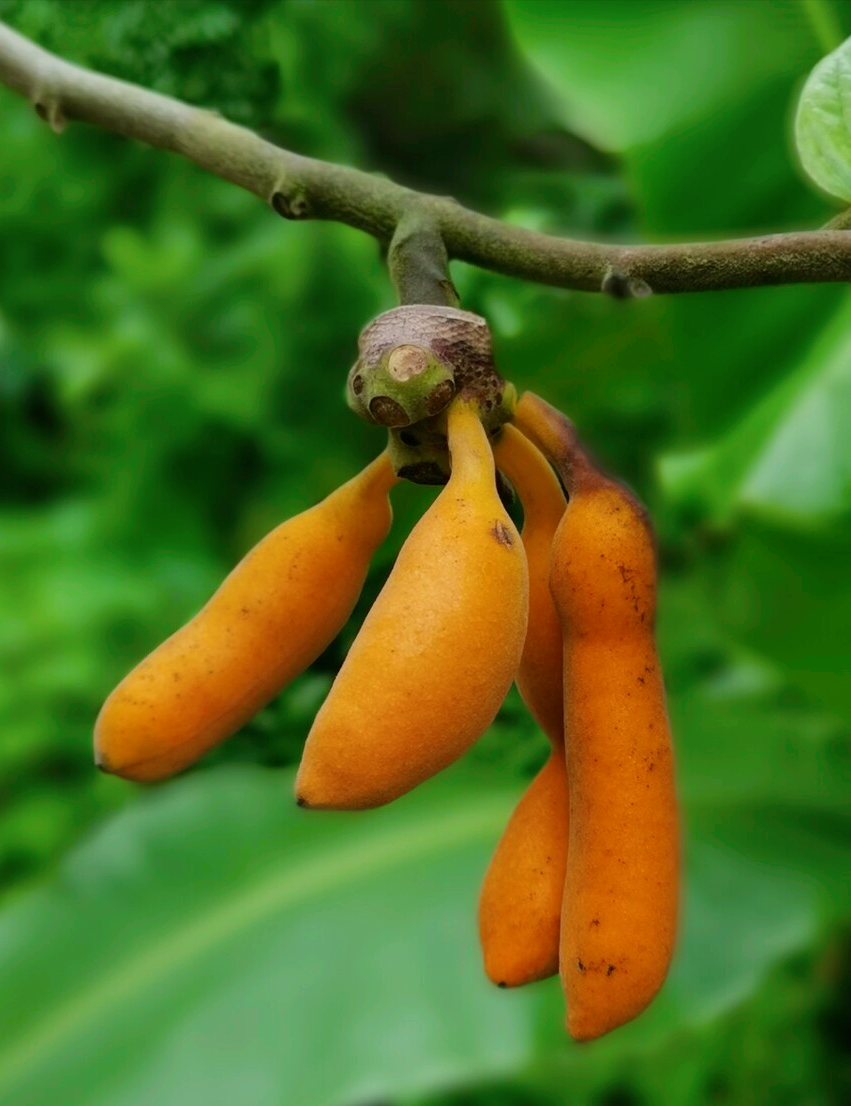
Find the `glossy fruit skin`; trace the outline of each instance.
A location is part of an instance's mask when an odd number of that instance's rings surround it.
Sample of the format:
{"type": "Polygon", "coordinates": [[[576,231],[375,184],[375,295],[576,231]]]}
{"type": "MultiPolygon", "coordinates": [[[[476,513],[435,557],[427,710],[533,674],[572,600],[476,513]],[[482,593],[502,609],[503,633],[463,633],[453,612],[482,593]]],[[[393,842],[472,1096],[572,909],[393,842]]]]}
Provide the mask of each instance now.
{"type": "Polygon", "coordinates": [[[555,975],[559,970],[560,923],[567,856],[569,812],[568,785],[564,753],[554,749],[522,796],[501,837],[486,873],[479,902],[479,933],[486,974],[491,981],[501,987],[516,987],[555,975]]]}
{"type": "Polygon", "coordinates": [[[529,566],[530,592],[529,625],[516,683],[531,713],[553,745],[548,759],[525,792],[503,832],[486,873],[479,902],[479,930],[486,975],[499,986],[518,986],[554,975],[559,971],[560,924],[568,841],[569,807],[563,736],[562,629],[549,586],[550,552],[553,537],[566,507],[566,499],[550,466],[538,449],[515,428],[507,424],[494,451],[496,463],[513,483],[525,511],[521,535],[529,566]]]}
{"type": "Polygon", "coordinates": [[[679,899],[679,823],[671,736],[653,628],[656,602],[656,560],[652,534],[645,509],[629,491],[597,470],[581,447],[569,422],[542,401],[526,394],[515,411],[520,427],[536,440],[557,467],[571,498],[553,541],[550,586],[563,625],[565,728],[571,816],[561,934],[561,977],[567,1000],[569,1033],[577,1040],[591,1040],[633,1019],[649,1004],[665,980],[675,944],[679,899]]]}
{"type": "Polygon", "coordinates": [[[517,671],[528,618],[528,572],[522,542],[496,491],[492,453],[475,405],[457,398],[448,411],[448,435],[453,470],[448,483],[405,541],[392,572],[363,625],[309,733],[296,783],[297,801],[307,807],[348,810],[376,807],[394,800],[456,760],[482,735],[494,718],[517,671]]]}
{"type": "Polygon", "coordinates": [[[520,693],[531,713],[554,745],[563,745],[562,630],[549,585],[550,554],[553,537],[566,509],[566,499],[552,468],[537,448],[516,428],[506,424],[494,449],[495,461],[515,487],[524,509],[524,521],[521,536],[529,567],[529,622],[516,681],[520,693]]]}
{"type": "Polygon", "coordinates": [[[232,571],[201,611],[139,664],[122,681],[106,700],[95,725],[95,757],[101,769],[137,781],[157,781],[179,772],[236,731],[317,658],[339,632],[352,612],[363,585],[371,558],[389,531],[393,515],[387,493],[396,481],[388,456],[384,454],[314,507],[281,524],[252,549],[232,571]]]}

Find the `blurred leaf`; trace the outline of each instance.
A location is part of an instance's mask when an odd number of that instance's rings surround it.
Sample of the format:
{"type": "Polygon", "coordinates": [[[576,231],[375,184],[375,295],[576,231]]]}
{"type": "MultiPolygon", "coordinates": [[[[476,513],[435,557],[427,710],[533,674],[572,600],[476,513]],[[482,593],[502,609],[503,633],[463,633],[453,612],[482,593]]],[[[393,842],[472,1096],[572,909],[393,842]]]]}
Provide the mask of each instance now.
{"type": "Polygon", "coordinates": [[[779,804],[825,812],[842,812],[847,810],[851,781],[851,757],[847,748],[846,730],[836,718],[801,707],[791,708],[776,696],[735,691],[735,678],[748,675],[746,670],[731,668],[685,695],[672,697],[670,705],[674,733],[685,736],[679,747],[678,764],[683,798],[687,803],[729,805],[758,808],[779,804]],[[724,687],[724,680],[734,687],[729,692],[724,687]]]}
{"type": "Polygon", "coordinates": [[[608,148],[622,150],[659,139],[681,120],[705,117],[763,85],[791,60],[814,55],[806,13],[793,9],[778,14],[772,7],[740,0],[722,5],[707,5],[698,0],[642,0],[609,0],[604,19],[595,0],[573,0],[567,5],[552,5],[543,18],[536,0],[504,0],[511,23],[521,44],[533,57],[551,83],[564,94],[564,113],[571,115],[581,133],[600,141],[608,148]],[[759,41],[762,49],[747,53],[748,65],[742,64],[742,50],[759,41]]]}
{"type": "Polygon", "coordinates": [[[0,17],[43,46],[70,60],[199,104],[212,106],[239,123],[264,118],[277,94],[277,73],[275,65],[253,51],[253,27],[269,5],[269,0],[75,0],[70,5],[62,0],[1,0],[0,17]]]}
{"type": "Polygon", "coordinates": [[[848,747],[847,725],[851,724],[851,701],[848,690],[851,661],[848,646],[848,628],[851,623],[851,578],[848,571],[851,555],[851,527],[846,525],[821,533],[795,532],[755,520],[744,526],[740,535],[705,564],[707,593],[728,630],[779,666],[791,684],[804,692],[814,706],[836,713],[846,724],[844,745],[848,747]]]}
{"type": "Polygon", "coordinates": [[[384,19],[395,17],[394,35],[378,42],[364,63],[346,105],[362,130],[369,159],[405,182],[430,191],[447,192],[466,202],[493,207],[509,197],[532,197],[565,220],[585,179],[612,169],[611,160],[566,129],[553,97],[518,50],[498,0],[412,0],[403,8],[367,0],[353,7],[347,0],[326,0],[321,6],[309,5],[315,19],[362,21],[367,10],[384,19]],[[541,177],[533,181],[529,169],[541,170],[541,177]],[[547,180],[553,195],[547,198],[547,180]]]}
{"type": "Polygon", "coordinates": [[[795,135],[798,151],[803,167],[816,184],[835,197],[851,203],[851,69],[851,38],[821,60],[809,75],[800,96],[795,122],[795,135]]]}
{"type": "Polygon", "coordinates": [[[663,456],[658,463],[664,489],[676,502],[689,507],[698,505],[713,525],[726,526],[739,511],[805,528],[829,522],[851,510],[851,299],[847,296],[795,371],[768,393],[734,429],[711,447],[696,453],[663,456]]]}
{"type": "Polygon", "coordinates": [[[474,899],[487,847],[507,814],[506,797],[487,793],[472,796],[455,788],[369,816],[315,817],[294,808],[291,779],[254,770],[201,777],[155,792],[73,857],[55,886],[10,909],[0,925],[3,987],[0,1017],[0,1102],[58,1103],[218,1103],[232,1102],[235,1075],[255,1106],[289,1100],[304,1105],[362,1101],[371,1095],[514,1069],[530,1051],[530,994],[510,1004],[482,978],[474,951],[474,899]],[[37,962],[49,947],[54,970],[43,972],[37,962]]]}
{"type": "Polygon", "coordinates": [[[509,795],[474,783],[458,769],[401,802],[372,814],[319,816],[294,808],[289,776],[234,769],[195,776],[152,792],[71,856],[55,884],[14,903],[0,919],[0,1102],[100,1106],[157,1101],[169,1106],[230,1104],[236,1086],[251,1087],[252,1106],[296,1101],[302,1106],[336,1106],[483,1078],[542,1064],[590,1065],[647,1048],[677,1027],[697,1026],[746,998],[772,963],[812,939],[820,901],[844,875],[840,846],[797,847],[797,824],[778,813],[783,867],[765,864],[768,827],[738,835],[729,813],[701,814],[689,850],[686,929],[672,978],[654,1007],[636,1023],[587,1049],[576,1049],[563,1037],[557,982],[506,994],[490,987],[481,975],[474,928],[476,891],[489,851],[510,808],[509,795]],[[543,1054],[531,1030],[546,1020],[543,1054]],[[44,950],[50,949],[51,971],[44,971],[44,950]],[[760,862],[749,860],[755,836],[760,862]],[[822,850],[823,871],[812,864],[822,850]]]}
{"type": "Polygon", "coordinates": [[[820,220],[823,204],[803,187],[793,161],[784,124],[796,82],[818,58],[818,48],[803,4],[759,4],[744,0],[709,5],[700,0],[608,0],[604,19],[596,0],[571,0],[570,4],[550,5],[544,18],[538,0],[505,0],[510,21],[526,53],[559,96],[562,119],[591,141],[623,154],[642,228],[654,237],[717,235],[757,231],[820,220]]]}

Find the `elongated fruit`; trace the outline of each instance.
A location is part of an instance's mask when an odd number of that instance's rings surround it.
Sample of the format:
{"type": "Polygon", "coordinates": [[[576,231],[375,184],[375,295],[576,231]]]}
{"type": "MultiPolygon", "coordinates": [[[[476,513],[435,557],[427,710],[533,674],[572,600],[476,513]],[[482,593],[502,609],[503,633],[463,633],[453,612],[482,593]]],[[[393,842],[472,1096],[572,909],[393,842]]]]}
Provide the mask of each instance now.
{"type": "Polygon", "coordinates": [[[363,625],[310,731],[296,782],[296,797],[303,806],[348,810],[375,807],[395,799],[451,763],[471,746],[492,722],[516,672],[522,651],[528,615],[528,580],[525,554],[518,533],[496,494],[492,452],[475,406],[458,398],[448,412],[448,431],[452,468],[450,480],[406,540],[392,572],[363,625]]]}
{"type": "Polygon", "coordinates": [[[566,509],[566,500],[558,480],[546,459],[533,443],[509,423],[503,428],[501,437],[494,450],[496,464],[508,477],[517,491],[524,511],[524,522],[521,536],[529,567],[529,624],[516,680],[520,693],[533,716],[555,746],[563,745],[562,629],[549,584],[550,556],[553,537],[566,509]]]}
{"type": "Polygon", "coordinates": [[[314,507],[278,526],[237,565],[203,609],[130,672],[106,700],[95,725],[95,756],[102,769],[138,781],[153,781],[177,773],[237,730],[326,649],[348,619],[362,589],[371,557],[388,533],[392,517],[388,494],[396,479],[387,454],[382,454],[358,475],[314,507]]]}
{"type": "Polygon", "coordinates": [[[487,977],[501,986],[517,986],[551,976],[559,971],[560,922],[568,841],[568,792],[563,739],[562,630],[549,585],[550,547],[566,506],[565,496],[548,462],[533,444],[513,427],[507,424],[494,451],[496,463],[515,486],[524,509],[523,542],[529,566],[530,592],[529,626],[515,683],[531,712],[550,740],[552,749],[548,760],[529,786],[507,824],[487,870],[479,902],[479,931],[487,977]]]}
{"type": "Polygon", "coordinates": [[[633,1019],[649,1004],[665,979],[675,943],[679,893],[679,830],[671,739],[662,678],[653,633],[656,598],[655,547],[645,509],[626,489],[597,470],[578,441],[572,425],[558,412],[528,392],[517,405],[514,419],[554,463],[569,493],[569,504],[554,539],[551,564],[551,587],[564,631],[565,729],[571,817],[561,935],[561,976],[567,1000],[569,1033],[578,1040],[593,1039],[633,1019]]]}

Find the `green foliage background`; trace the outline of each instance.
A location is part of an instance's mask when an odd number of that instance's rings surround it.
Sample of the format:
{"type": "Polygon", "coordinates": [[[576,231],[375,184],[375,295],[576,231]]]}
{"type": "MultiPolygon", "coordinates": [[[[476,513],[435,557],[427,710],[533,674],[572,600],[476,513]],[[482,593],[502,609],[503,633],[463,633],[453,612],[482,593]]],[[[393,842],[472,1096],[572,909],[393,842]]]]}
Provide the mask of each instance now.
{"type": "MultiPolygon", "coordinates": [[[[599,1043],[579,1048],[564,1036],[558,983],[496,993],[481,978],[474,924],[477,887],[505,817],[546,751],[513,692],[491,731],[459,766],[387,809],[354,817],[294,811],[290,776],[311,719],[407,531],[434,492],[405,486],[395,494],[396,521],[350,626],[315,666],[232,741],[178,780],[145,790],[94,772],[89,737],[100,702],[127,669],[199,607],[235,561],[275,523],[317,501],[379,451],[381,436],[348,413],[341,392],[361,325],[394,302],[376,245],[346,227],[283,223],[256,201],[173,157],[76,125],[57,140],[22,101],[0,93],[0,1103],[4,1106],[225,1106],[513,1106],[520,1103],[834,1104],[851,1096],[851,882],[849,635],[851,601],[851,294],[841,286],[792,287],[625,302],[535,287],[455,265],[463,305],[490,318],[502,374],[568,410],[597,453],[649,501],[660,537],[663,572],[660,631],[687,823],[685,929],[670,981],[648,1014],[599,1043]]],[[[819,57],[851,30],[848,6],[815,0],[503,0],[0,0],[0,17],[67,57],[220,110],[296,151],[362,166],[463,200],[522,225],[598,239],[660,241],[816,226],[832,213],[797,171],[789,134],[797,89],[819,57]]]]}

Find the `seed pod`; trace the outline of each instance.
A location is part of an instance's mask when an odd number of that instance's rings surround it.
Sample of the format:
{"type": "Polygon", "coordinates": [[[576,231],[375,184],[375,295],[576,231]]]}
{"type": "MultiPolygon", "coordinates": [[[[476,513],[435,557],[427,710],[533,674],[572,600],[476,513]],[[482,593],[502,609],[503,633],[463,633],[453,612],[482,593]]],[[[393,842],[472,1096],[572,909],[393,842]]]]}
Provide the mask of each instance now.
{"type": "Polygon", "coordinates": [[[554,749],[521,798],[504,831],[488,867],[479,902],[479,931],[486,975],[500,987],[516,987],[552,976],[559,971],[560,924],[568,843],[568,784],[563,750],[554,749]]]}
{"type": "Polygon", "coordinates": [[[553,538],[566,506],[565,497],[551,467],[534,445],[511,425],[507,425],[494,451],[496,462],[513,483],[524,509],[524,525],[521,535],[529,566],[530,594],[529,624],[516,682],[524,701],[553,744],[549,759],[527,789],[503,832],[486,874],[479,903],[479,930],[487,976],[500,986],[518,986],[558,973],[560,923],[568,838],[568,790],[563,745],[562,631],[549,586],[550,550],[553,538]]]}
{"type": "Polygon", "coordinates": [[[101,769],[137,781],[159,780],[180,771],[237,730],[318,657],[343,627],[357,601],[373,554],[389,532],[392,514],[387,492],[397,480],[385,452],[360,473],[313,508],[279,525],[236,566],[202,610],[131,671],[106,700],[95,725],[95,758],[101,769]]]}
{"type": "Polygon", "coordinates": [[[452,469],[449,482],[406,540],[391,574],[362,627],[308,736],[296,783],[296,795],[301,805],[331,809],[358,809],[378,806],[397,798],[454,761],[480,737],[494,719],[519,665],[528,616],[528,580],[526,559],[518,533],[497,496],[492,453],[475,406],[459,398],[449,409],[448,430],[452,469]]]}
{"type": "Polygon", "coordinates": [[[563,627],[565,730],[571,816],[561,934],[561,975],[568,1006],[568,1030],[576,1040],[591,1040],[633,1019],[650,1003],[664,981],[674,948],[679,898],[679,831],[671,737],[653,629],[656,598],[656,568],[653,538],[645,509],[628,490],[596,469],[565,417],[528,392],[515,409],[516,424],[537,443],[556,467],[569,494],[569,503],[553,542],[550,585],[563,627]]]}
{"type": "Polygon", "coordinates": [[[554,535],[566,508],[565,496],[551,467],[539,450],[515,427],[506,425],[494,450],[495,461],[515,487],[524,510],[524,522],[521,535],[529,567],[529,623],[516,682],[521,695],[533,716],[555,746],[563,745],[562,630],[549,585],[550,552],[554,535]]]}

